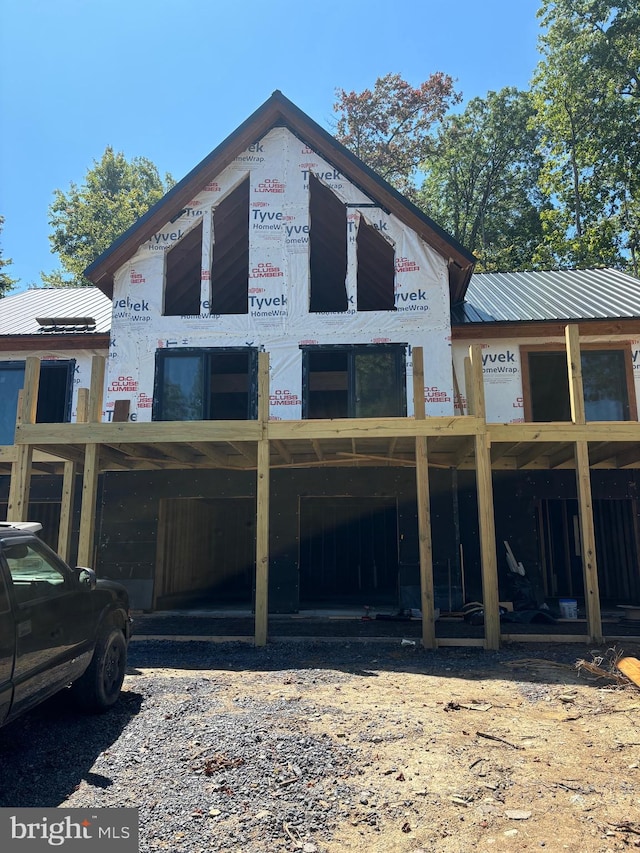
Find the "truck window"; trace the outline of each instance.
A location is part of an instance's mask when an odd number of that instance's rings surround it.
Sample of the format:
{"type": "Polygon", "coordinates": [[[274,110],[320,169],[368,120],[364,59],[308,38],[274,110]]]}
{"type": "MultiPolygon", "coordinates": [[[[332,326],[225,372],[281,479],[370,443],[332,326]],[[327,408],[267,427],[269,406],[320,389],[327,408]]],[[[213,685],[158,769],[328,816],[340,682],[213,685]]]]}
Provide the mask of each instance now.
{"type": "Polygon", "coordinates": [[[55,596],[61,593],[65,586],[65,574],[43,553],[30,544],[17,544],[5,546],[4,554],[9,570],[17,602],[23,604],[43,598],[55,596]]]}

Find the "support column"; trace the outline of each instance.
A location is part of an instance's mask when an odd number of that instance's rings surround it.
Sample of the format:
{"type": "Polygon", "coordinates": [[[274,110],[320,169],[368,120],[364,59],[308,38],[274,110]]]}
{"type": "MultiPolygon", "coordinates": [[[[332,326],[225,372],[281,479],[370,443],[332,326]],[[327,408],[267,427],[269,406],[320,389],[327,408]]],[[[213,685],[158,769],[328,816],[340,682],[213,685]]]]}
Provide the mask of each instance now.
{"type": "Polygon", "coordinates": [[[268,629],[269,541],[270,456],[269,442],[267,433],[269,414],[269,354],[261,352],[258,356],[258,419],[261,430],[261,438],[258,442],[257,459],[256,509],[257,513],[256,534],[256,571],[255,594],[255,632],[254,641],[256,646],[266,646],[268,629]]]}
{"type": "MultiPolygon", "coordinates": [[[[593,515],[588,443],[584,441],[574,442],[574,451],[580,523],[580,532],[587,628],[590,643],[601,643],[603,638],[599,587],[597,569],[594,520],[593,515]]],[[[572,421],[577,424],[586,424],[586,419],[578,325],[566,326],[565,332],[572,421]]]]}
{"type": "MultiPolygon", "coordinates": [[[[78,552],[78,565],[91,566],[94,560],[95,517],[96,511],[98,479],[100,471],[99,461],[100,453],[100,444],[90,443],[85,446],[85,454],[82,493],[82,498],[78,552]]],[[[92,360],[91,382],[88,401],[88,423],[100,423],[102,416],[105,368],[105,358],[100,356],[94,356],[92,360]]]]}
{"type": "Polygon", "coordinates": [[[57,551],[64,561],[68,563],[70,558],[73,511],[77,466],[75,462],[71,461],[65,461],[64,467],[61,502],[61,509],[59,526],[57,551]]]}
{"type": "MultiPolygon", "coordinates": [[[[422,643],[425,648],[435,648],[437,645],[435,633],[434,605],[433,561],[431,526],[428,453],[427,436],[416,436],[415,443],[416,475],[420,576],[422,624],[422,643]]],[[[425,419],[423,347],[414,347],[412,351],[414,413],[416,421],[425,419]]]]}
{"type": "MultiPolygon", "coordinates": [[[[480,540],[485,640],[485,649],[499,649],[500,642],[499,597],[493,493],[489,433],[486,429],[475,436],[476,481],[480,540]]],[[[470,368],[467,372],[471,383],[467,390],[470,412],[486,421],[481,349],[477,344],[469,349],[470,368]]]]}
{"type": "MultiPolygon", "coordinates": [[[[27,520],[30,486],[32,470],[33,449],[32,445],[15,443],[16,447],[16,459],[12,464],[12,468],[7,513],[7,521],[22,521],[27,520]]],[[[16,420],[16,424],[35,424],[36,418],[40,371],[40,358],[31,356],[26,358],[23,390],[19,396],[16,420]]]]}

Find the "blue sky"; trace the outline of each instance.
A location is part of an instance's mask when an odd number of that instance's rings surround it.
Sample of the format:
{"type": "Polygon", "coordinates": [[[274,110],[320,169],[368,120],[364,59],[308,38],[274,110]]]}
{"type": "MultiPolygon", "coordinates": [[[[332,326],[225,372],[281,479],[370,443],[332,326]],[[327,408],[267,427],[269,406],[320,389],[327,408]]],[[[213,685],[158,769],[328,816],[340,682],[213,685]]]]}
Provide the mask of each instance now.
{"type": "Polygon", "coordinates": [[[49,247],[48,209],[56,188],[66,191],[72,181],[81,184],[86,172],[109,145],[129,158],[142,155],[179,180],[278,88],[319,124],[330,128],[336,87],[359,91],[373,85],[377,77],[394,71],[416,86],[437,70],[452,75],[464,101],[509,86],[527,88],[539,58],[537,51],[539,0],[350,0],[314,2],[283,0],[36,0],[0,0],[0,213],[6,220],[0,239],[4,257],[14,260],[8,274],[21,280],[19,289],[39,283],[41,271],[50,272],[59,266],[49,247]]]}

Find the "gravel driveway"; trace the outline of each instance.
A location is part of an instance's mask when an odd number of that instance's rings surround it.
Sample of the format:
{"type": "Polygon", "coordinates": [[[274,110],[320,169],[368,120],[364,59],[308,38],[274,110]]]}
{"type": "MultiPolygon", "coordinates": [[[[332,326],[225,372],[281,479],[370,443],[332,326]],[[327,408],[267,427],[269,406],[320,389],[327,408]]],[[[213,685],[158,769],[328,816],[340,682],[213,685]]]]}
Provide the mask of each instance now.
{"type": "MultiPolygon", "coordinates": [[[[368,767],[359,746],[380,741],[375,711],[352,732],[348,710],[340,711],[330,699],[355,689],[355,698],[374,682],[379,671],[473,678],[533,651],[521,646],[490,653],[475,649],[452,648],[431,652],[398,644],[320,643],[277,643],[260,650],[241,643],[142,641],[132,642],[124,691],[116,708],[102,717],[78,716],[65,693],[0,731],[0,806],[139,807],[141,851],[265,853],[300,850],[307,853],[339,849],[331,844],[340,826],[353,818],[354,808],[365,809],[370,830],[376,831],[381,817],[368,786],[368,767]]],[[[399,720],[390,735],[387,709],[385,740],[428,734],[429,715],[410,724],[399,720]]],[[[544,658],[573,661],[584,649],[557,645],[544,650],[544,658]]],[[[410,801],[386,804],[385,819],[402,824],[410,801]]],[[[385,852],[392,848],[367,845],[363,849],[385,852]]],[[[418,850],[407,836],[404,851],[418,850]]]]}

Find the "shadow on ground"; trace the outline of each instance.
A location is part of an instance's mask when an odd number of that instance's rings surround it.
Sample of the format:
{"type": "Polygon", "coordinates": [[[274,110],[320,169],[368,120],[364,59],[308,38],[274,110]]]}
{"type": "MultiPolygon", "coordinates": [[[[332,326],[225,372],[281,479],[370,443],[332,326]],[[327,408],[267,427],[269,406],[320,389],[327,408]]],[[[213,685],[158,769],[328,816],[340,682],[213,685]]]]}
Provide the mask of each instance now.
{"type": "Polygon", "coordinates": [[[57,807],[74,791],[83,779],[96,787],[107,788],[112,782],[108,777],[90,772],[96,758],[116,742],[129,722],[140,710],[143,696],[134,692],[123,692],[116,706],[105,714],[89,716],[79,713],[68,690],[62,692],[0,730],[0,807],[57,807]]]}

